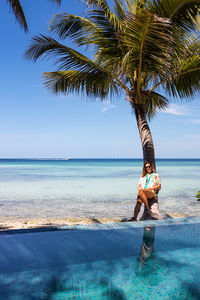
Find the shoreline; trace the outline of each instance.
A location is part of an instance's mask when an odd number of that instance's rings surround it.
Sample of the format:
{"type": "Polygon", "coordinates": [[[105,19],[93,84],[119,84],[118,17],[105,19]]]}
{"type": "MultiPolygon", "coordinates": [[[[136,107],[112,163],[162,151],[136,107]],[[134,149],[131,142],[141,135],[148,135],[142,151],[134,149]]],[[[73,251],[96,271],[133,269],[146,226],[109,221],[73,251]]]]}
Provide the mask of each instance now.
{"type": "MultiPolygon", "coordinates": [[[[5,218],[5,217],[0,219],[0,232],[5,231],[32,229],[44,229],[57,228],[58,226],[71,225],[82,225],[95,224],[116,223],[121,222],[122,218],[97,218],[93,217],[89,218],[84,217],[82,218],[30,218],[32,219],[25,218],[27,219],[21,218],[5,218]]],[[[165,217],[168,218],[177,219],[175,218],[180,218],[193,217],[185,214],[168,213],[165,217]]]]}
{"type": "Polygon", "coordinates": [[[84,218],[33,218],[29,219],[17,218],[10,218],[0,219],[0,231],[14,230],[19,229],[34,229],[45,228],[49,228],[66,225],[78,225],[95,224],[97,223],[101,224],[115,222],[120,222],[122,218],[87,218],[83,217],[84,218]]]}

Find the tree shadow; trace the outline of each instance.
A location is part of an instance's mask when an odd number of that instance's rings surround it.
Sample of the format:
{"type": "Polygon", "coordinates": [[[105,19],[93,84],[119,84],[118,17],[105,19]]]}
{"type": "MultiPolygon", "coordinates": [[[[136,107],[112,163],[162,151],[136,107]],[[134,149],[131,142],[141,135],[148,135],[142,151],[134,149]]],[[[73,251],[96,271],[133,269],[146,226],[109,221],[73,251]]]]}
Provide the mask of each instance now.
{"type": "MultiPolygon", "coordinates": [[[[40,300],[49,300],[56,297],[56,293],[61,293],[63,298],[64,299],[73,295],[74,299],[81,299],[82,295],[86,300],[88,295],[96,296],[109,300],[126,300],[127,298],[124,290],[113,283],[112,278],[112,274],[116,273],[114,262],[110,261],[108,263],[107,261],[108,269],[106,273],[107,276],[96,279],[97,278],[91,279],[83,278],[83,282],[79,281],[74,283],[72,280],[61,280],[55,277],[53,277],[48,281],[44,290],[44,296],[40,300]]],[[[141,275],[142,277],[147,276],[152,273],[152,270],[157,268],[159,264],[151,263],[155,261],[154,256],[152,261],[152,256],[153,248],[155,237],[155,226],[150,227],[144,227],[143,241],[138,259],[139,263],[138,271],[137,275],[141,275]]],[[[91,268],[90,264],[87,268],[87,272],[91,268]]],[[[96,221],[96,219],[93,220],[96,221]]]]}
{"type": "Polygon", "coordinates": [[[103,296],[106,296],[108,300],[125,300],[126,298],[126,297],[123,291],[118,288],[114,288],[107,290],[104,294],[103,292],[103,296]]]}
{"type": "Polygon", "coordinates": [[[0,231],[6,230],[11,228],[11,226],[1,226],[0,224],[0,231]]]}
{"type": "Polygon", "coordinates": [[[44,290],[45,295],[46,294],[44,298],[42,299],[46,300],[51,298],[52,294],[53,294],[59,291],[64,291],[65,289],[62,282],[54,276],[48,281],[48,282],[44,290]]]}
{"type": "MultiPolygon", "coordinates": [[[[200,291],[199,284],[197,283],[192,284],[194,283],[184,281],[183,283],[182,281],[181,287],[180,289],[176,289],[172,290],[173,298],[173,299],[190,300],[199,300],[200,298],[200,291]]],[[[197,274],[196,274],[197,276],[199,275],[197,274]]]]}
{"type": "Polygon", "coordinates": [[[200,288],[198,284],[199,283],[191,284],[193,283],[184,282],[182,283],[182,287],[180,293],[181,295],[182,293],[185,297],[185,299],[199,300],[200,298],[200,288]]]}
{"type": "Polygon", "coordinates": [[[90,218],[90,220],[94,223],[102,224],[100,223],[103,223],[96,218],[90,218]]]}
{"type": "MultiPolygon", "coordinates": [[[[48,300],[56,298],[55,298],[57,293],[62,293],[62,300],[63,299],[68,299],[68,297],[72,297],[73,295],[73,299],[82,299],[84,296],[86,300],[88,295],[92,296],[91,295],[91,294],[95,296],[96,292],[99,296],[104,298],[102,299],[113,300],[126,300],[126,297],[123,290],[117,287],[110,281],[107,278],[103,277],[99,280],[97,281],[93,281],[89,280],[86,285],[82,286],[77,284],[73,284],[70,280],[61,280],[53,276],[47,283],[45,288],[43,292],[44,296],[41,297],[41,300],[48,300]]],[[[59,300],[61,296],[61,295],[59,295],[59,300]]]]}

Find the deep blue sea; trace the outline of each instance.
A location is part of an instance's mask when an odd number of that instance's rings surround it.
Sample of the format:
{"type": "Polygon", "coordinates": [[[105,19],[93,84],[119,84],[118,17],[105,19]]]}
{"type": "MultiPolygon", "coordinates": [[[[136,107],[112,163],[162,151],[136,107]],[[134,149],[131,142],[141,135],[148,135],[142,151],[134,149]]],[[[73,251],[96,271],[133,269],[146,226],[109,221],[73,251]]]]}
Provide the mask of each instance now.
{"type": "MultiPolygon", "coordinates": [[[[141,159],[82,159],[60,160],[42,160],[20,159],[0,159],[0,216],[4,218],[83,218],[106,218],[127,217],[131,216],[136,200],[138,182],[141,175],[143,163],[141,159]]],[[[162,184],[162,188],[159,194],[159,202],[161,213],[164,215],[168,213],[177,213],[186,214],[194,216],[200,216],[200,204],[195,197],[198,190],[200,190],[200,159],[157,159],[157,172],[160,176],[162,184]]]]}

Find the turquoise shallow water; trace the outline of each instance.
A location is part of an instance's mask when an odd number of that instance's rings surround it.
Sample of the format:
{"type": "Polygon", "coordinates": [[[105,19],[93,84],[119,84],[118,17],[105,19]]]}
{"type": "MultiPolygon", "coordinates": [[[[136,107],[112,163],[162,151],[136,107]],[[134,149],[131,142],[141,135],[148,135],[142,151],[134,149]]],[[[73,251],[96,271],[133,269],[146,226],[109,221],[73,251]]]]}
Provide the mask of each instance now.
{"type": "Polygon", "coordinates": [[[200,222],[200,218],[192,219],[171,224],[171,221],[156,221],[154,226],[147,222],[120,223],[94,230],[86,226],[84,230],[61,230],[49,232],[0,234],[0,299],[41,300],[53,299],[94,300],[123,300],[144,299],[153,300],[172,300],[176,299],[183,300],[195,300],[200,299],[200,222]]]}
{"type": "MultiPolygon", "coordinates": [[[[142,165],[142,160],[136,159],[73,159],[68,161],[64,160],[0,160],[0,215],[3,217],[43,218],[97,217],[126,217],[131,216],[136,199],[138,179],[141,175],[142,165]]],[[[200,202],[197,202],[195,196],[200,187],[199,173],[200,167],[200,159],[191,160],[163,159],[157,160],[157,171],[161,178],[162,184],[162,188],[159,194],[159,203],[162,214],[173,213],[185,213],[189,215],[200,216],[200,202]]]]}

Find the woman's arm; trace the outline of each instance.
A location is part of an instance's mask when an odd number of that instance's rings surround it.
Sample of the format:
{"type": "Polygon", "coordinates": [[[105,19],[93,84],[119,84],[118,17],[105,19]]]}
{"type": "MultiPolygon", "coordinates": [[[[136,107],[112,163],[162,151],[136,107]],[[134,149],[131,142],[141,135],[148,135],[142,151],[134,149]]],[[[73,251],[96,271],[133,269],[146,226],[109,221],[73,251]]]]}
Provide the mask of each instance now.
{"type": "Polygon", "coordinates": [[[157,193],[161,188],[161,183],[159,175],[156,173],[155,172],[155,177],[154,178],[155,182],[154,183],[154,187],[152,187],[152,191],[153,190],[157,193]]]}
{"type": "Polygon", "coordinates": [[[138,192],[143,188],[142,185],[142,176],[139,181],[138,187],[137,188],[138,192]]]}
{"type": "Polygon", "coordinates": [[[161,184],[159,184],[153,187],[147,189],[151,190],[156,191],[156,192],[160,190],[161,188],[161,184]]]}

